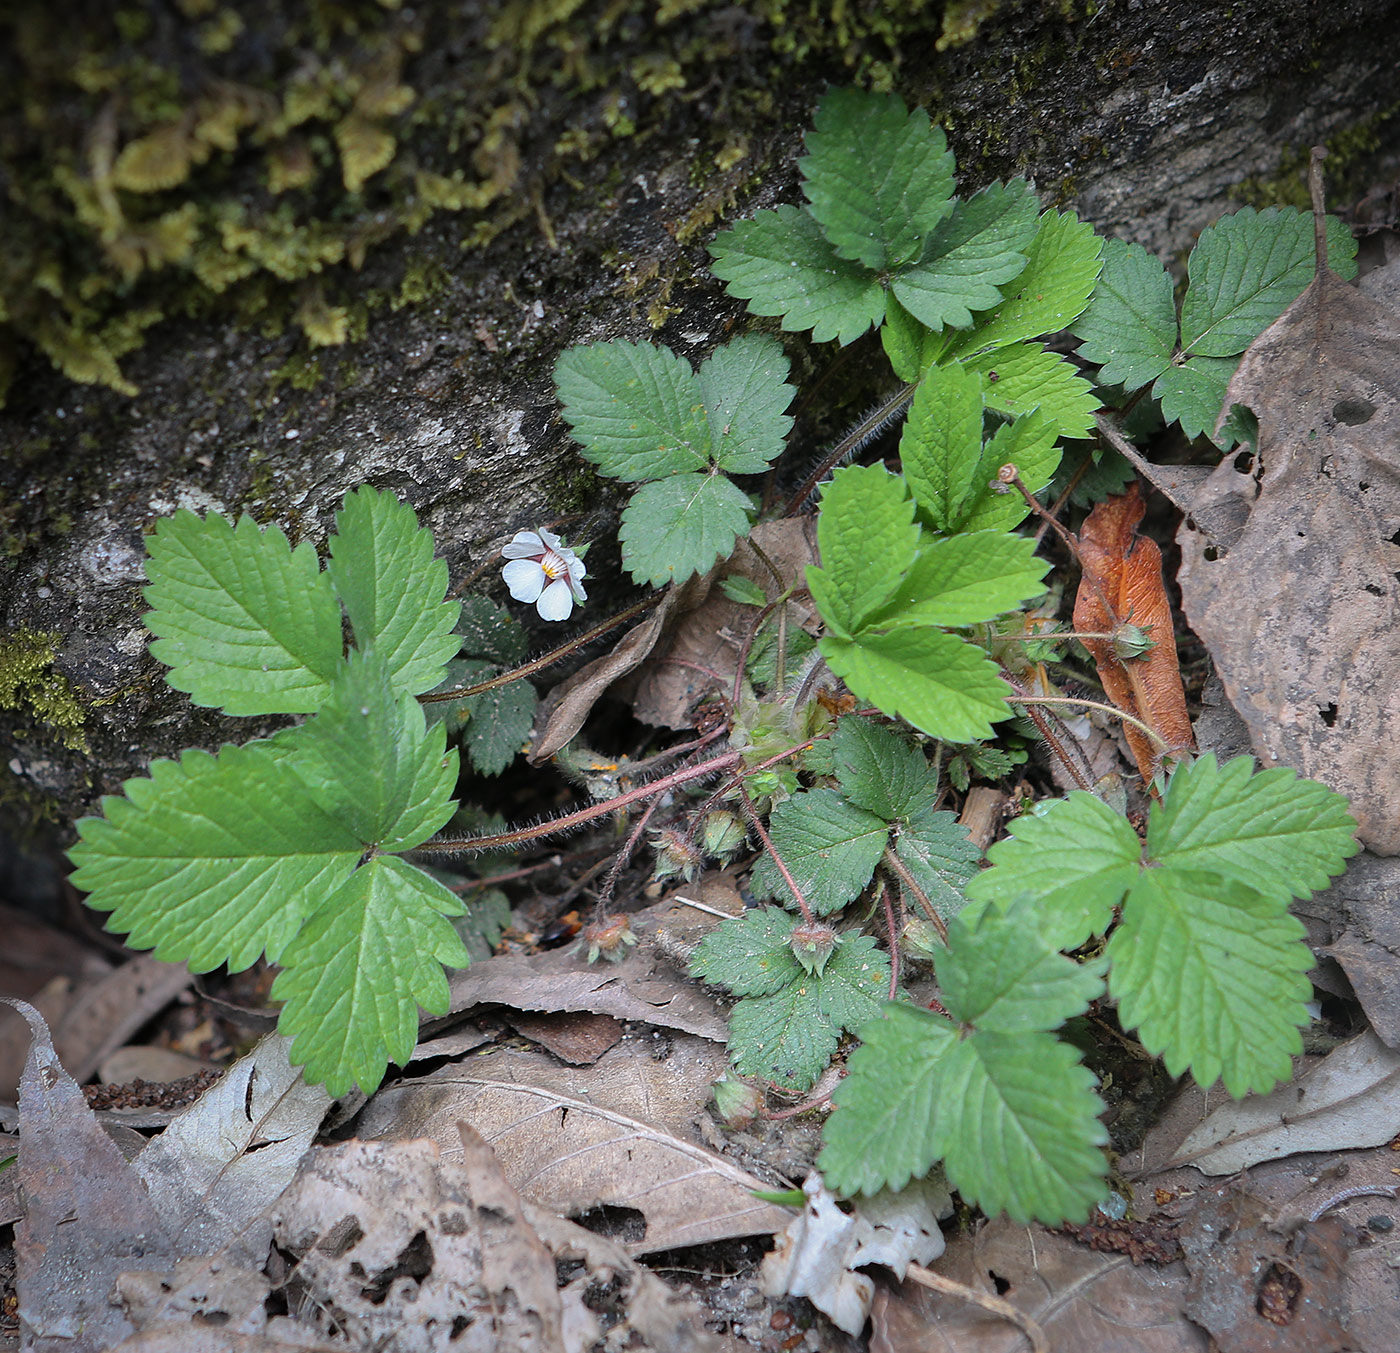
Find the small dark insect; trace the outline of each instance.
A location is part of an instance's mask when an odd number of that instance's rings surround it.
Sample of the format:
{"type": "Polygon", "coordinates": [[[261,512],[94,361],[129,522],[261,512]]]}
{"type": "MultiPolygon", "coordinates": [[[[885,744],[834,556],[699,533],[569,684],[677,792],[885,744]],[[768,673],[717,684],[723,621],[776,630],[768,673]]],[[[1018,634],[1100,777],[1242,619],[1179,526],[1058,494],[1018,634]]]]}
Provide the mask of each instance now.
{"type": "Polygon", "coordinates": [[[578,935],[583,926],[577,911],[571,911],[552,921],[541,932],[536,946],[541,950],[558,949],[578,935]]]}
{"type": "Polygon", "coordinates": [[[989,383],[996,383],[999,379],[999,374],[994,370],[990,370],[986,373],[989,383]]]}

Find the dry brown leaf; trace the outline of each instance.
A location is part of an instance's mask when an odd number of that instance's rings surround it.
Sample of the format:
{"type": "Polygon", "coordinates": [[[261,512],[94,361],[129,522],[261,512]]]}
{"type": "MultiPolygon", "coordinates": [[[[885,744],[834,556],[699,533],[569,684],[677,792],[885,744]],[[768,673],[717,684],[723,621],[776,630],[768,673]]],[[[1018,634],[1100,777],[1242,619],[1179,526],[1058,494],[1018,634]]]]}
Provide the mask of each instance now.
{"type": "Polygon", "coordinates": [[[115,1050],[194,980],[186,965],[159,961],[149,954],[140,954],[82,992],[53,1029],[54,1044],[64,1064],[80,1084],[91,1077],[108,1054],[115,1050]]]}
{"type": "MultiPolygon", "coordinates": [[[[620,962],[587,964],[577,946],[531,956],[503,955],[475,963],[450,975],[451,1012],[462,1012],[483,1004],[497,1004],[523,1010],[552,1011],[587,1011],[674,1028],[721,1043],[728,1039],[727,1024],[716,1002],[691,981],[683,977],[644,942],[620,962]]],[[[633,917],[634,929],[641,924],[633,917]]]]}
{"type": "Polygon", "coordinates": [[[1400,894],[1400,860],[1364,851],[1350,861],[1346,873],[1331,888],[1298,907],[1299,914],[1321,922],[1328,932],[1314,949],[1339,961],[1376,1034],[1390,1047],[1400,1049],[1400,908],[1395,903],[1400,894]]]}
{"type": "Polygon", "coordinates": [[[454,1163],[446,1162],[436,1142],[348,1142],[311,1152],[273,1212],[278,1244],[297,1257],[297,1279],[356,1347],[391,1353],[434,1353],[449,1345],[462,1353],[543,1353],[562,1348],[562,1314],[553,1258],[522,1215],[518,1196],[505,1180],[489,1149],[477,1139],[464,1149],[459,1138],[454,1163]]]}
{"type": "MultiPolygon", "coordinates": [[[[936,1270],[941,1275],[1003,1299],[1034,1320],[1044,1330],[1052,1350],[1081,1350],[1091,1353],[1206,1353],[1209,1338],[1180,1313],[1185,1274],[1181,1263],[1134,1266],[1126,1255],[1098,1253],[1062,1234],[1039,1227],[1021,1227],[1003,1218],[952,1239],[936,1270]]],[[[895,1291],[876,1294],[870,1353],[1027,1353],[1026,1337],[1016,1325],[964,1300],[906,1283],[895,1291]]]]}
{"type": "Polygon", "coordinates": [[[638,1254],[783,1229],[792,1212],[754,1199],[749,1190],[770,1187],[692,1139],[694,1121],[704,1113],[710,1085],[729,1069],[724,1048],[677,1034],[666,1045],[645,1036],[627,1038],[588,1069],[564,1068],[547,1055],[504,1048],[418,1080],[380,1089],[361,1117],[360,1135],[399,1139],[429,1136],[442,1145],[446,1158],[454,1156],[458,1120],[470,1122],[493,1146],[507,1176],[526,1198],[551,1211],[576,1216],[602,1205],[633,1211],[638,1233],[620,1237],[629,1253],[638,1254]]]}
{"type": "Polygon", "coordinates": [[[591,1065],[623,1037],[623,1025],[611,1016],[586,1012],[549,1012],[537,1013],[514,1011],[506,1014],[506,1020],[518,1034],[545,1049],[564,1062],[578,1066],[591,1065]]]}
{"type": "Polygon", "coordinates": [[[1211,544],[1187,522],[1181,530],[1183,601],[1189,620],[1212,654],[1232,702],[1247,722],[1255,751],[1266,764],[1283,762],[1349,796],[1362,841],[1379,855],[1400,854],[1400,471],[1400,313],[1324,271],[1245,354],[1227,392],[1225,406],[1245,404],[1259,417],[1259,470],[1239,470],[1231,457],[1218,466],[1192,506],[1206,512],[1234,501],[1249,510],[1238,537],[1211,544]]]}
{"type": "Polygon", "coordinates": [[[1317,1353],[1355,1353],[1359,1346],[1346,1334],[1342,1298],[1348,1246],[1340,1220],[1328,1219],[1300,1225],[1281,1234],[1274,1226],[1274,1214],[1260,1199],[1229,1185],[1199,1198],[1180,1237],[1191,1279],[1184,1308],[1193,1320],[1208,1329],[1222,1353],[1274,1353],[1285,1348],[1317,1353]]]}
{"type": "Polygon", "coordinates": [[[323,1085],[307,1083],[289,1060],[290,1038],[269,1034],[194,1103],[174,1116],[164,1133],[148,1145],[135,1162],[135,1170],[175,1238],[175,1251],[181,1258],[221,1252],[231,1261],[257,1266],[265,1260],[271,1234],[265,1211],[291,1182],[332,1102],[323,1085]]]}
{"type": "Polygon", "coordinates": [[[708,1333],[701,1326],[703,1314],[695,1304],[680,1295],[604,1237],[527,1202],[523,1206],[524,1215],[560,1264],[567,1263],[572,1270],[580,1260],[585,1267],[563,1292],[567,1320],[570,1291],[576,1290],[580,1296],[591,1286],[616,1293],[618,1323],[609,1327],[607,1348],[627,1349],[629,1353],[748,1353],[749,1345],[741,1345],[737,1340],[708,1333]]]}
{"type": "Polygon", "coordinates": [[[99,1125],[76,1083],[61,1065],[42,1017],[27,1003],[5,999],[30,1025],[32,1041],[20,1084],[21,1145],[16,1169],[26,1213],[16,1228],[17,1288],[24,1346],[35,1353],[104,1353],[134,1331],[126,1316],[107,1299],[119,1273],[150,1261],[160,1265],[174,1260],[174,1246],[164,1222],[118,1148],[99,1125]]]}
{"type": "MultiPolygon", "coordinates": [[[[759,614],[758,608],[730,601],[716,584],[726,577],[743,577],[757,584],[770,599],[790,586],[805,587],[805,566],[817,563],[815,516],[760,523],[754,527],[749,540],[738,540],[734,554],[722,565],[709,596],[680,620],[669,640],[658,645],[650,663],[639,675],[632,698],[635,715],[645,723],[676,729],[692,727],[696,702],[713,690],[728,695],[733,683],[740,647],[759,614]],[[749,542],[755,542],[774,567],[770,570],[749,542]]],[[[788,603],[788,623],[795,627],[815,624],[816,612],[809,601],[788,603]]]]}
{"type": "Polygon", "coordinates": [[[541,704],[537,734],[530,752],[530,761],[539,762],[554,754],[576,735],[602,693],[645,661],[670,625],[684,612],[700,604],[707,597],[714,571],[692,578],[679,587],[672,586],[650,614],[626,633],[608,653],[586,665],[548,693],[541,704]]]}
{"type": "MultiPolygon", "coordinates": [[[[1160,549],[1154,541],[1135,534],[1146,508],[1136,481],[1127,491],[1098,503],[1081,528],[1079,544],[1083,573],[1074,608],[1074,626],[1079,632],[1112,633],[1122,621],[1146,631],[1154,646],[1140,657],[1117,657],[1111,640],[1087,639],[1082,641],[1093,656],[1103,685],[1114,705],[1153,728],[1171,752],[1193,748],[1194,744],[1177,657],[1170,605],[1163,582],[1160,549]]],[[[1150,783],[1156,776],[1164,751],[1130,723],[1123,730],[1144,781],[1150,783]]]]}

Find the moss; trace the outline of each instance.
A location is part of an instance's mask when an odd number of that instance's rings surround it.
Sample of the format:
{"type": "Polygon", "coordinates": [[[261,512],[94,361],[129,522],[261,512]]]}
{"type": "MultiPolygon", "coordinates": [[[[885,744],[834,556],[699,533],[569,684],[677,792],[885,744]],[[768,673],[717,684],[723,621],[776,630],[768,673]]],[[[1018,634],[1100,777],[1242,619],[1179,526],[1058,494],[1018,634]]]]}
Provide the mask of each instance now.
{"type": "MultiPolygon", "coordinates": [[[[1376,161],[1395,145],[1396,122],[1400,119],[1400,101],[1326,138],[1328,156],[1324,164],[1329,207],[1334,210],[1354,202],[1373,186],[1376,161]]],[[[1247,179],[1232,190],[1231,197],[1241,204],[1262,208],[1270,206],[1292,206],[1308,212],[1311,208],[1307,179],[1312,147],[1284,147],[1275,174],[1247,179]]]]}
{"type": "Polygon", "coordinates": [[[20,712],[34,719],[41,728],[71,750],[87,752],[84,710],[70,682],[53,665],[60,634],[22,629],[0,637],[0,710],[20,712]]]}
{"type": "MultiPolygon", "coordinates": [[[[721,175],[733,173],[771,121],[770,85],[793,62],[822,62],[877,87],[891,83],[902,39],[913,33],[965,42],[995,7],[994,0],[892,0],[883,6],[827,6],[812,0],[668,0],[658,8],[641,0],[505,0],[487,14],[351,0],[255,0],[239,6],[184,0],[154,21],[147,7],[75,0],[76,8],[23,0],[0,15],[0,147],[8,177],[11,209],[0,227],[0,377],[17,344],[36,348],[73,380],[136,392],[121,362],[163,317],[221,310],[271,333],[294,324],[313,347],[352,342],[363,329],[353,305],[351,276],[384,241],[419,230],[438,213],[461,213],[463,249],[479,250],[527,214],[543,215],[544,191],[619,138],[666,134],[666,107],[699,91],[722,91],[711,156],[721,175]],[[471,52],[468,78],[441,68],[447,46],[471,52]],[[550,120],[564,101],[590,112],[563,133],[550,120]],[[520,182],[527,159],[539,181],[520,182]]],[[[406,280],[397,305],[433,294],[432,280],[406,280]]],[[[724,191],[687,223],[689,239],[707,221],[724,191]]]]}

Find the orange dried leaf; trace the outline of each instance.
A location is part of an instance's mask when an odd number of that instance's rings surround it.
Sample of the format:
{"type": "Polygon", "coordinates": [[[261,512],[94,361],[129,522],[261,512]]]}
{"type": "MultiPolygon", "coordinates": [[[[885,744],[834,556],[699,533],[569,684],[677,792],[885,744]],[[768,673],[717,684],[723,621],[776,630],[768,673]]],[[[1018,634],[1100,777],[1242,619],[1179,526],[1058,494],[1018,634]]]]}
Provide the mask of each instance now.
{"type": "MultiPolygon", "coordinates": [[[[1163,581],[1160,549],[1154,541],[1135,534],[1146,508],[1137,482],[1125,492],[1098,503],[1084,524],[1079,538],[1083,573],[1074,609],[1074,628],[1080,632],[1113,633],[1120,623],[1129,623],[1146,631],[1154,646],[1139,658],[1119,658],[1110,639],[1087,639],[1083,641],[1093,657],[1107,693],[1117,707],[1150,726],[1173,752],[1194,747],[1175,644],[1171,612],[1163,581]]],[[[1165,751],[1133,726],[1125,725],[1127,741],[1145,781],[1152,782],[1165,751]]]]}

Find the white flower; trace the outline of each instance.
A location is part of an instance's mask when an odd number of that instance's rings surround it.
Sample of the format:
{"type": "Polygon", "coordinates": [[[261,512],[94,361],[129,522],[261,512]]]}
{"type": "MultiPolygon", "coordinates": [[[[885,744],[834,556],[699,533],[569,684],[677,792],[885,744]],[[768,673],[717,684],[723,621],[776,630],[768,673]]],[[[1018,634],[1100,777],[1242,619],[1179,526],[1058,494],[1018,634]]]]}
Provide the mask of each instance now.
{"type": "Polygon", "coordinates": [[[519,601],[536,604],[540,616],[547,620],[565,620],[570,616],[575,602],[582,603],[587,599],[581,580],[586,576],[584,563],[573,551],[562,545],[559,537],[545,530],[518,532],[502,551],[502,556],[511,561],[505,565],[502,574],[512,597],[519,601]]]}

